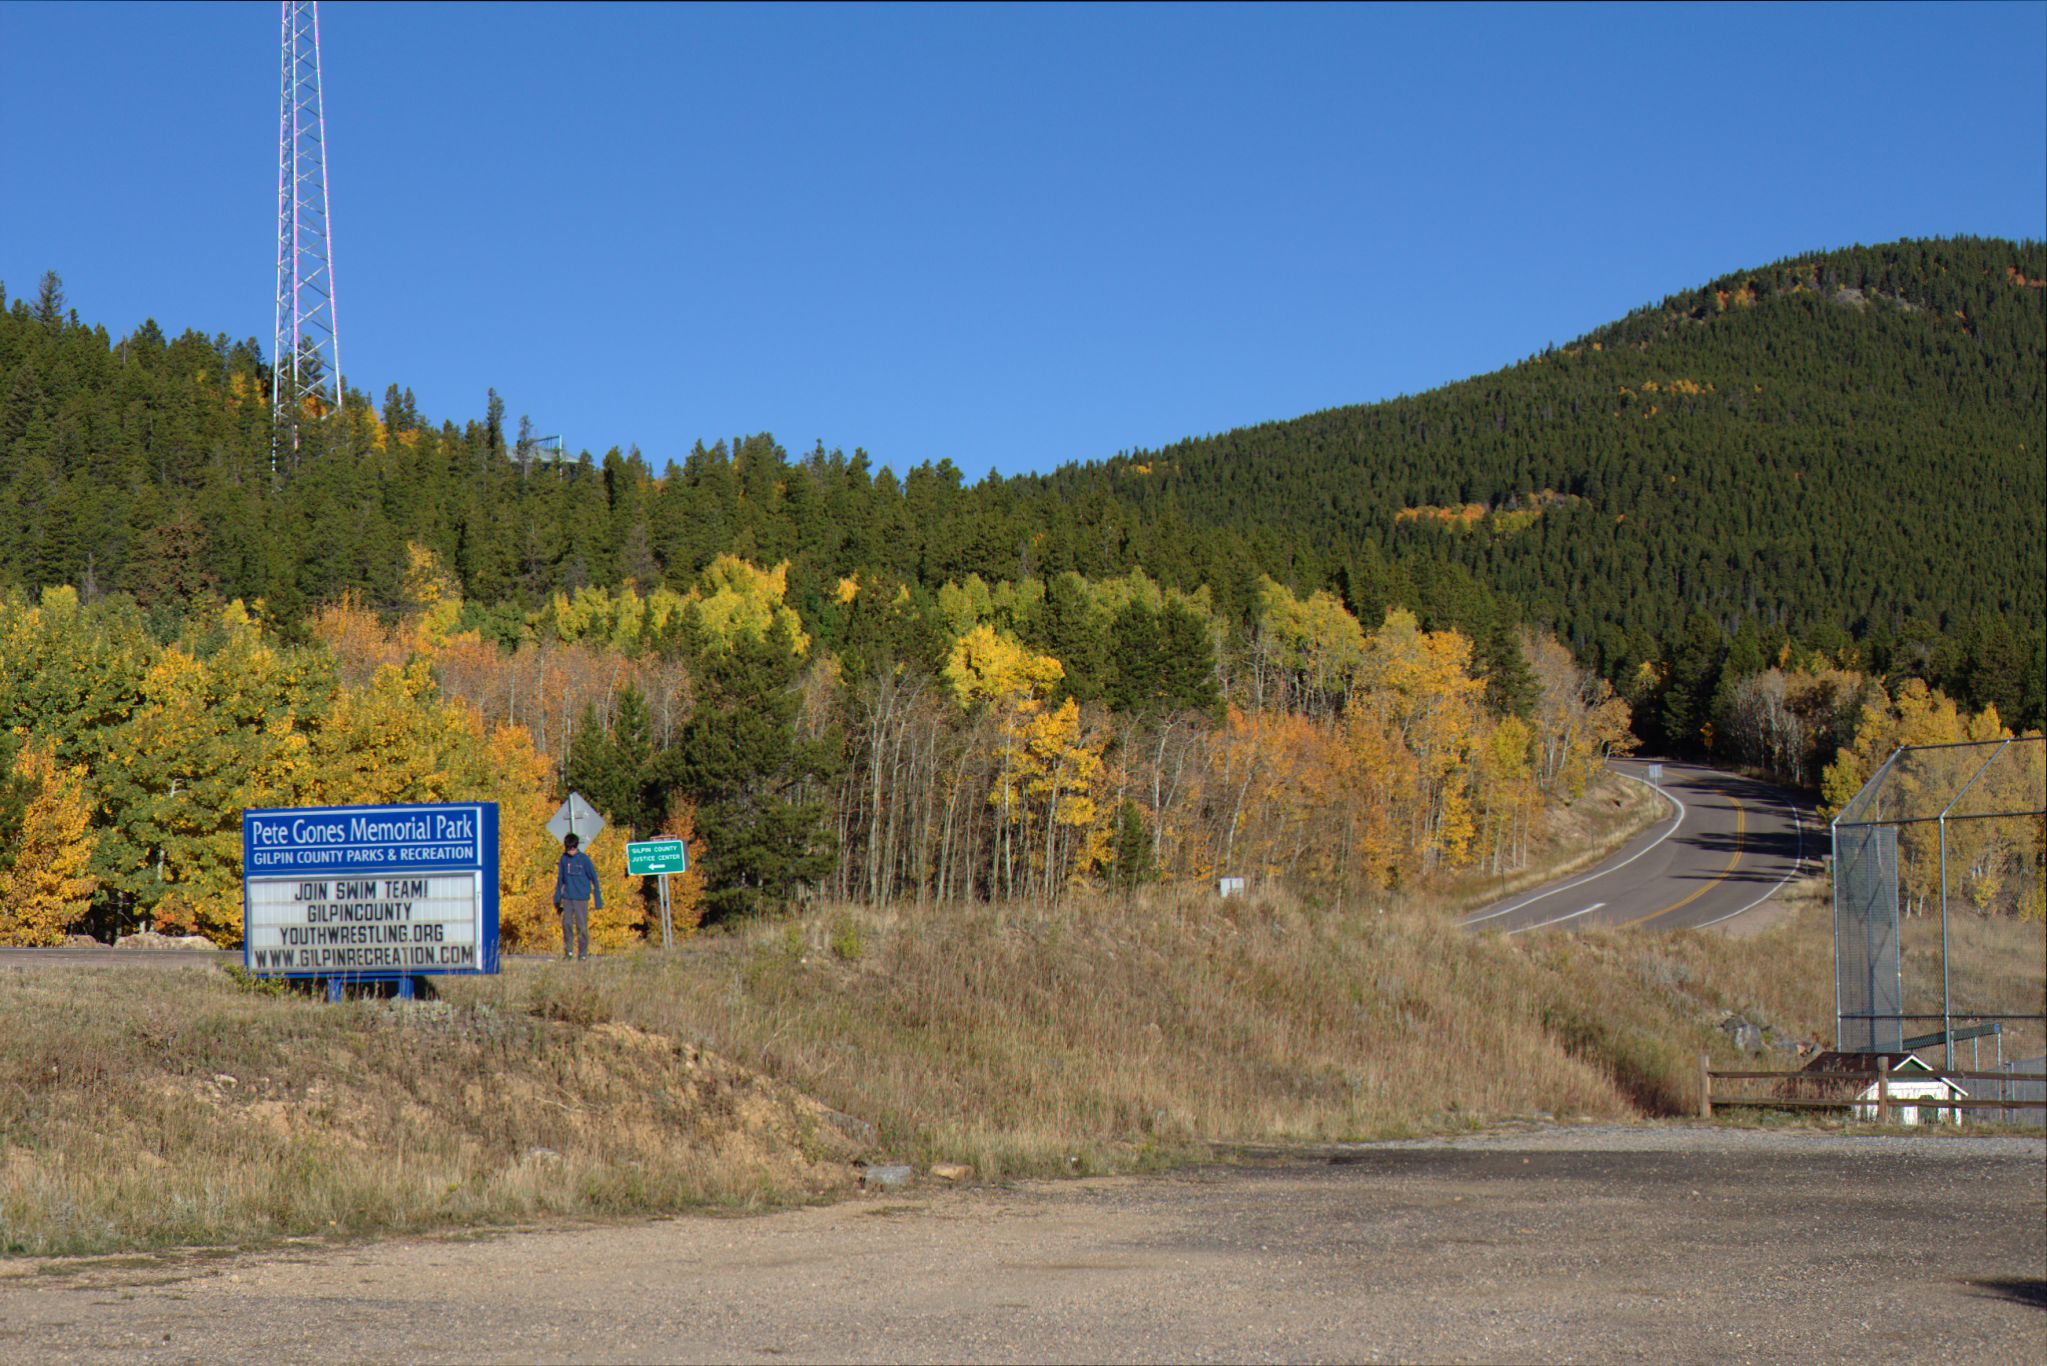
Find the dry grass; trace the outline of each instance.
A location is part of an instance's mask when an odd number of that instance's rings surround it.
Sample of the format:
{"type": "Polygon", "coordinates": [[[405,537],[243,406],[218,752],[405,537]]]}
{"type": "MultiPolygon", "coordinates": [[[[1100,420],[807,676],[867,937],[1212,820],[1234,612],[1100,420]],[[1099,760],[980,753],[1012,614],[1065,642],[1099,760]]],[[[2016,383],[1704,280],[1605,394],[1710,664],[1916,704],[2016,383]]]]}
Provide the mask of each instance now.
{"type": "MultiPolygon", "coordinates": [[[[1827,880],[1816,876],[1795,882],[1777,897],[1775,923],[1767,931],[1723,946],[1715,933],[1667,938],[1669,955],[1684,957],[1733,996],[1769,1005],[1771,1023],[1802,1036],[1831,1042],[1834,1026],[1831,912],[1827,880]]],[[[1954,1009],[2027,1014],[2047,1013],[2047,923],[1956,910],[1950,920],[1950,966],[1954,1009]]],[[[1902,928],[1906,1011],[1938,1015],[1940,1008],[1940,926],[1937,916],[1907,917],[1902,928]]],[[[2038,1022],[2007,1022],[2003,1052],[2007,1059],[2037,1056],[2043,1051],[2043,1029],[2038,1022]]],[[[1937,1033],[1939,1021],[1908,1023],[1906,1034],[1937,1033]]],[[[1993,1046],[1986,1040],[1980,1054],[1985,1067],[1994,1061],[1993,1046]]],[[[1967,1042],[1958,1045],[1958,1061],[1967,1066],[1970,1050],[1967,1042]]],[[[1926,1055],[1937,1062],[1937,1050],[1926,1055]]]]}
{"type": "MultiPolygon", "coordinates": [[[[516,965],[501,978],[450,982],[443,1003],[326,1005],[239,991],[224,973],[15,972],[0,977],[0,1248],[13,1252],[75,1252],[756,1204],[844,1190],[852,1156],[970,1163],[982,1177],[1138,1169],[1213,1153],[1217,1144],[1313,1142],[1450,1131],[1515,1117],[1620,1119],[1691,1112],[1699,1052],[1736,1060],[1722,1022],[1739,1013],[1786,1047],[1760,1065],[1793,1066],[1796,1048],[1831,1042],[1831,947],[1824,900],[1809,895],[1775,928],[1743,941],[1711,933],[1472,936],[1436,912],[1161,893],[1041,909],[946,906],[899,912],[857,908],[701,936],[683,949],[573,965],[516,965]]],[[[2043,927],[1966,917],[1953,924],[1957,982],[1984,1008],[2040,1009],[2043,927]]],[[[1917,963],[1927,930],[1915,922],[1908,946],[1917,963]]]]}
{"type": "MultiPolygon", "coordinates": [[[[2043,992],[2042,977],[2047,971],[2047,922],[2002,917],[1986,918],[1966,910],[1951,914],[1950,953],[1954,1009],[2047,1014],[2047,992],[2043,992]]],[[[1902,928],[1907,1011],[1939,1013],[1940,931],[1937,917],[1911,917],[1902,928]]],[[[2038,1057],[2047,1052],[2047,1034],[2040,1023],[2006,1022],[2003,1052],[2005,1059],[2038,1057]]],[[[1940,1029],[1938,1021],[1909,1025],[1908,1032],[1931,1033],[1940,1029]]],[[[1988,1066],[1994,1054],[1987,1039],[1979,1046],[1981,1059],[1988,1066]]],[[[1958,1063],[1971,1057],[1971,1045],[1958,1044],[1958,1063]]]]}
{"type": "Polygon", "coordinates": [[[59,970],[0,973],[0,1253],[43,1254],[261,1241],[285,1235],[378,1233],[433,1227],[787,1201],[843,1187],[852,1147],[811,1104],[724,1061],[623,1025],[558,1018],[576,1011],[576,990],[544,972],[525,975],[535,1014],[503,1014],[486,1005],[354,1003],[339,1006],[241,991],[219,970],[59,970]]]}
{"type": "MultiPolygon", "coordinates": [[[[675,961],[649,954],[593,981],[612,1017],[714,1048],[878,1126],[880,1149],[910,1162],[965,1161],[989,1176],[1122,1169],[1200,1152],[1209,1144],[1339,1140],[1456,1129],[1517,1116],[1615,1118],[1692,1112],[1699,1052],[1730,1064],[1738,1055],[1721,1023],[1737,1014],[1766,1029],[1785,1050],[1761,1066],[1793,1066],[1797,1052],[1831,1042],[1831,958],[1823,907],[1746,942],[1711,934],[1475,937],[1414,909],[1309,909],[1282,898],[1230,899],[1160,893],[1131,904],[1107,899],[1051,909],[948,907],[887,914],[853,908],[811,920],[706,937],[675,961]]],[[[1980,921],[1957,931],[1981,962],[2012,962],[2039,1002],[2038,931],[1980,921]]],[[[487,986],[514,1010],[524,986],[515,976],[487,986]]]]}

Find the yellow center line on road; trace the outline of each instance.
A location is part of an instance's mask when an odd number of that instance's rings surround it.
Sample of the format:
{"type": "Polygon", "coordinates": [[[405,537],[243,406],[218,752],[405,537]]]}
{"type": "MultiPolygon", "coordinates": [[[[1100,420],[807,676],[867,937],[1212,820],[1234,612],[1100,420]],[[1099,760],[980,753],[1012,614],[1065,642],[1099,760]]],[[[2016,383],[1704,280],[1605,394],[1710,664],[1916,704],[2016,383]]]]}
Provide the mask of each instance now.
{"type": "Polygon", "coordinates": [[[1695,901],[1729,876],[1738,865],[1743,853],[1743,836],[1745,829],[1745,809],[1738,798],[1730,796],[1736,812],[1735,849],[1725,868],[1684,898],[1666,907],[1621,924],[1620,928],[1629,928],[1641,925],[1679,910],[1695,901]]]}

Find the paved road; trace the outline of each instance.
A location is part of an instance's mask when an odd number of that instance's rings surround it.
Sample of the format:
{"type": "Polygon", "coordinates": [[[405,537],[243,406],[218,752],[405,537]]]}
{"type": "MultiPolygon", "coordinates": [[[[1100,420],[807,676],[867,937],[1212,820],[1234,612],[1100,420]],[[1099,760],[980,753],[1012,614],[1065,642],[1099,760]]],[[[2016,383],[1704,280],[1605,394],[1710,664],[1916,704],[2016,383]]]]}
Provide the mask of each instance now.
{"type": "Polygon", "coordinates": [[[2041,1140],[1950,1136],[1858,1137],[1739,1130],[1586,1127],[1349,1149],[1269,1167],[870,1198],[746,1219],[714,1218],[338,1246],[303,1244],[258,1254],[0,1264],[0,1361],[153,1363],[681,1361],[1673,1361],[2014,1362],[2040,1359],[2047,1326],[2047,1216],[2041,1140]]]}
{"type": "MultiPolygon", "coordinates": [[[[1472,914],[1463,922],[1469,928],[1513,934],[1550,926],[1567,929],[1632,927],[1666,930],[1720,925],[1763,903],[1819,852],[1809,813],[1802,813],[1789,795],[1774,787],[1707,766],[1664,762],[1661,790],[1678,808],[1673,815],[1595,869],[1540,890],[1511,897],[1472,914]]],[[[1612,767],[1631,779],[1644,780],[1648,761],[1616,761],[1612,767]]]]}

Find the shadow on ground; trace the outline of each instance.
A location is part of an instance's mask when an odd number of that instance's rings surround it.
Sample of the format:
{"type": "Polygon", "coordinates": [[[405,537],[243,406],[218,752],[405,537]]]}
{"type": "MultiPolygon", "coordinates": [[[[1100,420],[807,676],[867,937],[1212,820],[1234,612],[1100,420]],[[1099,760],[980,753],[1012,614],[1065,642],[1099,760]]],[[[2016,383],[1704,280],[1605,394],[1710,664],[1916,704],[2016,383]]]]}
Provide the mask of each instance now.
{"type": "Polygon", "coordinates": [[[2047,1279],[1987,1279],[1966,1282],[1987,1297],[1997,1298],[2038,1310],[2047,1311],[2047,1279]]]}

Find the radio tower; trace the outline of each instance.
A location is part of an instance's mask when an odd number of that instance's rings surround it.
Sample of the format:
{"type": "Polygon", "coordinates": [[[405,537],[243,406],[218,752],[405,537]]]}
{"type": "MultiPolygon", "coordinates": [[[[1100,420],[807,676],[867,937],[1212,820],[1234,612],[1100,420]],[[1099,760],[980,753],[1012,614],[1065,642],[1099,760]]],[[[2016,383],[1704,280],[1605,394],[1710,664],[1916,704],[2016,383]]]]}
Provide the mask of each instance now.
{"type": "Polygon", "coordinates": [[[282,0],[277,266],[272,405],[274,427],[272,467],[297,456],[302,421],[341,409],[345,395],[338,344],[326,160],[326,135],[322,103],[317,0],[282,0]]]}

